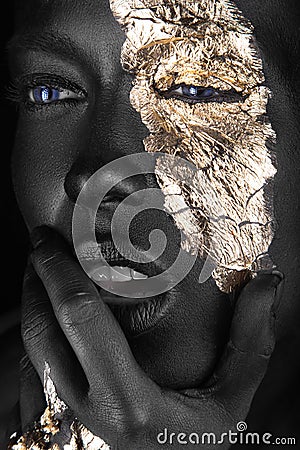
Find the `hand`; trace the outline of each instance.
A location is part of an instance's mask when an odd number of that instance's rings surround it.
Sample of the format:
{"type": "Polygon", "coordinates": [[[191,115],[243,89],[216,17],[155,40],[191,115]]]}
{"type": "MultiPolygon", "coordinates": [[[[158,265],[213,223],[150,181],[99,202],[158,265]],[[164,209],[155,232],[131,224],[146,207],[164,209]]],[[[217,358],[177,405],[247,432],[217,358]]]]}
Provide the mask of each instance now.
{"type": "MultiPolygon", "coordinates": [[[[276,274],[260,274],[246,286],[238,299],[231,328],[230,339],[220,362],[208,383],[198,389],[177,392],[161,388],[146,376],[133,357],[125,336],[107,305],[102,300],[96,288],[70,253],[64,241],[52,230],[43,227],[34,232],[32,262],[27,269],[24,283],[23,306],[23,337],[27,353],[42,380],[45,361],[51,366],[51,375],[60,397],[73,411],[75,416],[91,431],[106,441],[112,449],[131,450],[170,448],[182,448],[177,438],[188,441],[190,433],[214,433],[219,437],[230,430],[236,431],[236,424],[246,418],[252,399],[264,376],[275,344],[274,328],[278,286],[282,278],[276,274]],[[160,445],[156,436],[165,430],[173,434],[173,444],[160,445]],[[187,433],[185,437],[179,433],[187,433]]],[[[226,439],[220,449],[227,449],[231,446],[226,439]]],[[[187,449],[196,447],[192,443],[184,445],[187,449]]],[[[29,421],[28,411],[22,414],[29,421]]]]}

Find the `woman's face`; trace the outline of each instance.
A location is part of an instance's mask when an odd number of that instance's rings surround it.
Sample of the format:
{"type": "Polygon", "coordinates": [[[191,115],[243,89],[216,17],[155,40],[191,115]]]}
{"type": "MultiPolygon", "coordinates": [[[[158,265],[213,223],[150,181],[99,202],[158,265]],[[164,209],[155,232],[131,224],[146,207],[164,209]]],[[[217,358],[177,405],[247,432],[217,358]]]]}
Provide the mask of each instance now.
{"type": "MultiPolygon", "coordinates": [[[[19,204],[29,230],[39,225],[46,224],[58,230],[69,243],[72,250],[72,216],[76,199],[84,184],[98,169],[121,157],[144,151],[143,139],[149,134],[139,115],[131,106],[129,95],[132,88],[132,78],[120,65],[120,55],[125,36],[111,13],[108,0],[64,1],[20,0],[17,4],[16,32],[10,47],[12,75],[18,90],[17,96],[21,102],[13,159],[13,178],[19,204]]],[[[202,284],[197,283],[203,261],[199,258],[188,276],[170,292],[133,305],[125,300],[115,306],[112,299],[106,299],[124,330],[136,359],[148,374],[161,384],[176,387],[196,385],[208,376],[214,366],[226,340],[231,316],[230,298],[225,294],[221,293],[212,279],[202,284]]],[[[295,203],[299,190],[292,180],[297,180],[295,158],[299,158],[295,143],[297,138],[295,113],[285,80],[280,77],[278,66],[282,60],[271,33],[267,32],[256,13],[255,3],[252,9],[246,11],[255,26],[256,21],[262,42],[268,83],[274,95],[270,108],[270,116],[278,137],[277,153],[278,171],[275,180],[275,214],[278,226],[271,250],[272,258],[278,267],[286,276],[286,297],[295,298],[299,283],[294,274],[299,238],[296,233],[296,224],[300,216],[295,203]]],[[[170,262],[178,250],[180,237],[172,219],[164,213],[150,209],[143,212],[134,220],[131,230],[132,242],[138,247],[147,248],[149,233],[156,227],[162,229],[168,237],[168,248],[158,264],[161,268],[170,262]]],[[[96,224],[97,240],[103,245],[105,257],[113,264],[118,263],[110,245],[111,238],[110,224],[113,211],[126,195],[142,188],[155,186],[154,178],[150,177],[135,177],[120,184],[99,208],[96,224]]],[[[282,321],[286,323],[290,320],[291,301],[288,308],[285,303],[282,308],[282,321]]],[[[242,10],[244,1],[238,5],[242,10]]]]}

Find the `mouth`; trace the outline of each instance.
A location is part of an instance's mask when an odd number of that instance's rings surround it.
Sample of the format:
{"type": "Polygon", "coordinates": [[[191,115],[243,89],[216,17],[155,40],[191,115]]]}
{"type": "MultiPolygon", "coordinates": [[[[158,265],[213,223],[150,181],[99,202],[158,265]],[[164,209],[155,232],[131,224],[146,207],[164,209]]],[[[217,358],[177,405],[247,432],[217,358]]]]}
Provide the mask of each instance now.
{"type": "Polygon", "coordinates": [[[146,296],[143,289],[146,281],[166,270],[161,261],[157,260],[153,262],[143,256],[143,252],[138,250],[139,254],[139,261],[131,260],[132,256],[126,248],[118,250],[111,240],[96,244],[87,242],[82,243],[77,250],[77,256],[80,262],[84,262],[85,271],[95,284],[102,299],[109,307],[117,319],[125,334],[132,336],[146,331],[153,327],[166,316],[167,311],[170,306],[172,297],[167,291],[160,295],[150,296],[146,296]],[[114,293],[116,289],[125,295],[118,295],[114,293]],[[104,258],[107,264],[103,263],[104,258]]]}

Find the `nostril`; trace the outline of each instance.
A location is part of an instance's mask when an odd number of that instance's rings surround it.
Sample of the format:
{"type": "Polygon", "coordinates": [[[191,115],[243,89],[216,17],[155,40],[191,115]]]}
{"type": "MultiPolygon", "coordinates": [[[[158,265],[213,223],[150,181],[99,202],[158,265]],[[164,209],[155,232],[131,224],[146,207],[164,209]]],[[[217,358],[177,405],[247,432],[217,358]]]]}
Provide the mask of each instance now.
{"type": "Polygon", "coordinates": [[[79,194],[87,181],[88,181],[92,174],[87,170],[76,170],[75,168],[70,170],[70,172],[66,175],[64,184],[64,188],[67,195],[72,202],[76,203],[79,194]]]}
{"type": "Polygon", "coordinates": [[[141,202],[143,202],[144,195],[143,190],[148,189],[146,178],[141,174],[126,178],[125,178],[117,183],[109,190],[104,198],[103,202],[116,202],[120,203],[126,199],[126,203],[130,206],[139,206],[141,202]]]}
{"type": "MultiPolygon", "coordinates": [[[[107,186],[111,186],[103,200],[104,203],[122,202],[126,197],[131,196],[127,200],[128,205],[137,206],[144,201],[144,195],[142,190],[155,187],[158,188],[155,176],[152,174],[139,174],[126,178],[122,177],[122,173],[108,169],[109,170],[105,170],[105,166],[101,168],[101,176],[97,183],[93,182],[88,189],[92,198],[96,200],[101,194],[103,187],[107,186]]],[[[66,193],[69,199],[75,204],[79,195],[84,186],[97,171],[94,164],[93,168],[87,166],[87,163],[77,161],[72,167],[65,178],[64,187],[66,193]]]]}

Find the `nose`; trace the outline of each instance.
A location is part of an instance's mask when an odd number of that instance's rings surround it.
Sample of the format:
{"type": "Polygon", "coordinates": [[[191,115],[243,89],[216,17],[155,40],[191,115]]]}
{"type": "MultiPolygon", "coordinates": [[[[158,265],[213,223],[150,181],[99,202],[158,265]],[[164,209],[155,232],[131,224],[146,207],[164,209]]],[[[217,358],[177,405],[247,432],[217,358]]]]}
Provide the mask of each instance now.
{"type": "MultiPolygon", "coordinates": [[[[148,130],[142,122],[139,113],[135,111],[130,102],[130,93],[132,86],[132,78],[120,68],[119,61],[112,74],[111,83],[103,86],[97,83],[95,85],[95,94],[88,111],[89,116],[84,126],[86,127],[82,132],[83,139],[77,146],[76,158],[65,177],[64,184],[65,191],[72,204],[76,202],[79,194],[87,181],[100,169],[104,169],[107,164],[117,161],[122,157],[144,152],[143,140],[148,134],[148,130]]],[[[120,164],[116,164],[112,170],[102,170],[100,183],[104,182],[114,186],[103,201],[121,200],[136,191],[150,187],[157,187],[155,177],[142,174],[117,182],[121,178],[117,168],[122,169],[122,159],[120,164]]],[[[97,188],[93,195],[97,195],[97,188]]]]}
{"type": "MultiPolygon", "coordinates": [[[[103,202],[112,202],[124,200],[127,196],[139,191],[151,188],[158,188],[157,180],[154,174],[150,173],[142,173],[123,179],[122,178],[122,160],[118,171],[118,165],[114,165],[114,169],[106,169],[103,165],[97,168],[101,168],[101,180],[103,184],[113,186],[104,197],[103,202]]],[[[91,160],[87,161],[80,160],[75,162],[68,173],[65,178],[64,187],[66,193],[71,202],[75,204],[80,193],[84,186],[97,170],[95,167],[97,164],[91,160]]],[[[97,189],[93,189],[90,195],[97,196],[97,189]]],[[[143,196],[139,195],[138,202],[143,201],[143,196]]],[[[136,200],[132,198],[130,202],[134,206],[136,200]]]]}

